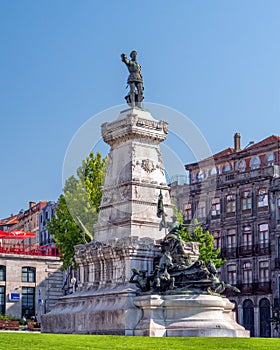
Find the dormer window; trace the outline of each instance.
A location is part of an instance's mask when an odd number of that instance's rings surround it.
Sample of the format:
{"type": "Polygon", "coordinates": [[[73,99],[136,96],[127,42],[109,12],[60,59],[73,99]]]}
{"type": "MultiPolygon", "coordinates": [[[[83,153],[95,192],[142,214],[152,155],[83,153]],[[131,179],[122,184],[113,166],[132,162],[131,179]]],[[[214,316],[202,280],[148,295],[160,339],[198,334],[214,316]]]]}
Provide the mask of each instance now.
{"type": "Polygon", "coordinates": [[[210,175],[212,176],[217,174],[217,169],[218,168],[214,167],[210,170],[210,175]]]}
{"type": "Polygon", "coordinates": [[[252,170],[260,168],[261,162],[260,157],[258,156],[253,157],[250,161],[250,167],[252,170]]]}
{"type": "Polygon", "coordinates": [[[202,170],[200,170],[197,175],[197,179],[199,183],[200,182],[203,181],[204,177],[204,171],[202,170]]]}
{"type": "Polygon", "coordinates": [[[267,166],[271,166],[274,165],[275,159],[274,153],[272,152],[271,152],[267,154],[265,160],[267,166]]]}
{"type": "Polygon", "coordinates": [[[236,171],[243,172],[246,170],[246,162],[243,158],[242,160],[239,160],[236,164],[236,171]]]}
{"type": "Polygon", "coordinates": [[[230,172],[231,171],[231,167],[230,163],[227,162],[224,166],[223,171],[226,172],[230,172]]]}

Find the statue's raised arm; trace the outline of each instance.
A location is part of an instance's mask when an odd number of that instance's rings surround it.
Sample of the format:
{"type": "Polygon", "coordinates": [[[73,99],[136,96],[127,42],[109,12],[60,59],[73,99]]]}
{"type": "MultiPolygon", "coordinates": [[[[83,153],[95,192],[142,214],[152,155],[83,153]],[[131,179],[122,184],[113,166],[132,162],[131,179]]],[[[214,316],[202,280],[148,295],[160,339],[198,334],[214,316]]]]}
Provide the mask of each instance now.
{"type": "Polygon", "coordinates": [[[138,107],[142,107],[142,102],[144,98],[143,94],[144,88],[143,83],[143,79],[141,73],[141,65],[136,61],[137,51],[133,50],[130,54],[131,60],[127,59],[127,58],[126,54],[122,53],[121,55],[121,59],[126,65],[130,73],[127,82],[128,83],[130,87],[130,91],[128,95],[125,98],[128,104],[133,107],[137,106],[138,107]]]}
{"type": "Polygon", "coordinates": [[[126,54],[122,53],[121,56],[121,58],[122,62],[123,62],[127,65],[129,65],[129,61],[130,62],[127,58],[126,54]]]}

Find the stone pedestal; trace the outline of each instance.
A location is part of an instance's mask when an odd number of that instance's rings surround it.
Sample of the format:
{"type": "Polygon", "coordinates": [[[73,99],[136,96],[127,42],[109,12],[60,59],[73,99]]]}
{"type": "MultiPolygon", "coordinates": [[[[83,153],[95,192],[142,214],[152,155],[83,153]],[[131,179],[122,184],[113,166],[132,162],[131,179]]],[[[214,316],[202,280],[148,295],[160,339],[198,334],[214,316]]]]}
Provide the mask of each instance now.
{"type": "Polygon", "coordinates": [[[142,312],[142,316],[134,330],[133,335],[140,336],[152,336],[156,337],[169,336],[189,336],[218,337],[249,337],[249,332],[235,322],[233,312],[232,314],[233,304],[226,298],[204,294],[190,294],[156,295],[148,295],[138,296],[134,298],[134,303],[142,312]]]}
{"type": "Polygon", "coordinates": [[[88,334],[121,335],[132,335],[133,329],[136,326],[135,321],[140,317],[141,311],[136,309],[133,303],[135,292],[127,283],[114,288],[108,287],[100,289],[91,289],[87,291],[78,292],[74,294],[61,298],[54,309],[50,313],[43,315],[42,322],[42,333],[48,333],[88,334]]]}
{"type": "Polygon", "coordinates": [[[113,239],[119,239],[132,236],[141,238],[149,237],[155,240],[163,238],[164,232],[159,230],[159,220],[157,216],[157,203],[160,190],[162,191],[166,214],[168,215],[167,220],[171,221],[172,211],[169,194],[169,188],[166,183],[163,161],[159,145],[165,140],[168,132],[168,125],[166,121],[155,120],[149,112],[138,108],[131,108],[120,113],[116,121],[102,124],[102,136],[105,142],[111,146],[103,193],[102,201],[99,214],[98,223],[95,227],[95,240],[106,243],[113,239]]]}
{"type": "MultiPolygon", "coordinates": [[[[144,270],[153,271],[153,259],[160,254],[158,247],[151,238],[140,239],[135,237],[128,237],[118,240],[112,241],[108,244],[104,243],[92,243],[76,246],[76,260],[79,265],[80,273],[80,278],[77,292],[59,299],[59,301],[51,312],[42,316],[42,332],[47,333],[70,333],[93,334],[134,335],[134,329],[142,316],[142,311],[134,305],[134,300],[136,293],[134,285],[129,283],[132,268],[136,268],[139,270],[144,270]]],[[[196,255],[197,246],[189,244],[185,250],[192,256],[196,255]]]]}
{"type": "MultiPolygon", "coordinates": [[[[172,211],[169,194],[169,189],[166,183],[164,168],[159,144],[166,139],[168,131],[168,122],[155,120],[148,111],[137,108],[131,108],[120,113],[117,121],[102,124],[102,137],[111,147],[98,222],[94,229],[94,241],[89,244],[77,246],[75,258],[79,266],[80,276],[77,293],[60,299],[57,305],[50,313],[42,316],[42,332],[55,333],[125,334],[131,335],[138,319],[134,317],[142,312],[134,306],[135,286],[129,283],[132,269],[152,271],[154,258],[159,255],[158,240],[163,238],[166,232],[158,230],[160,220],[157,216],[157,203],[160,190],[162,194],[168,221],[171,221],[172,211]]],[[[189,252],[193,256],[195,252],[189,252]]]]}

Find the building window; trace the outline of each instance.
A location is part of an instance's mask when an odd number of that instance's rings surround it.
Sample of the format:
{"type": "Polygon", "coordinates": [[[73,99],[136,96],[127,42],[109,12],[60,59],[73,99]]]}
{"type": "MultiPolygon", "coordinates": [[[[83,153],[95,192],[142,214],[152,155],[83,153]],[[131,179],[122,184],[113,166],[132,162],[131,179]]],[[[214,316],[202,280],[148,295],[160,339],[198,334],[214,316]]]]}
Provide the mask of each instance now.
{"type": "Polygon", "coordinates": [[[242,237],[242,241],[243,245],[247,247],[252,246],[252,233],[251,228],[250,226],[246,226],[243,228],[242,237]]]}
{"type": "Polygon", "coordinates": [[[243,226],[242,238],[242,242],[244,246],[251,246],[252,244],[252,233],[251,226],[245,226],[244,228],[243,226]]]}
{"type": "Polygon", "coordinates": [[[4,286],[0,286],[0,314],[3,314],[1,315],[5,314],[5,288],[4,286]]]}
{"type": "Polygon", "coordinates": [[[212,198],[211,209],[211,216],[214,217],[219,216],[220,214],[220,199],[221,198],[217,197],[213,199],[212,198]]]}
{"type": "Polygon", "coordinates": [[[23,267],[22,270],[22,282],[35,282],[36,280],[36,269],[31,267],[23,267]]]}
{"type": "Polygon", "coordinates": [[[188,203],[184,204],[183,216],[185,221],[188,221],[192,220],[192,207],[191,203],[188,203]]]}
{"type": "Polygon", "coordinates": [[[265,188],[260,188],[258,191],[258,208],[267,207],[268,205],[268,198],[267,189],[265,188]]]}
{"type": "Polygon", "coordinates": [[[267,261],[262,261],[260,262],[259,263],[259,278],[260,282],[268,282],[270,280],[269,275],[269,262],[267,261]]]}
{"type": "Polygon", "coordinates": [[[213,234],[212,232],[214,239],[214,247],[216,250],[221,248],[221,238],[220,231],[213,231],[213,234]]]}
{"type": "Polygon", "coordinates": [[[213,176],[213,175],[217,175],[217,169],[218,168],[214,167],[210,170],[210,175],[213,176]]]}
{"type": "Polygon", "coordinates": [[[250,191],[244,191],[243,193],[242,191],[241,202],[241,207],[243,211],[247,210],[251,210],[252,206],[252,202],[251,193],[250,191]]]}
{"type": "Polygon", "coordinates": [[[242,267],[243,281],[246,284],[248,284],[252,283],[252,264],[249,262],[245,262],[242,267]]]}
{"type": "Polygon", "coordinates": [[[31,287],[22,287],[22,318],[24,315],[26,319],[30,319],[33,316],[35,316],[35,288],[31,287]]]}
{"type": "Polygon", "coordinates": [[[234,229],[229,229],[227,232],[227,245],[229,248],[236,247],[236,230],[234,229]]]}
{"type": "Polygon", "coordinates": [[[269,233],[268,224],[260,224],[259,227],[259,242],[260,246],[267,246],[269,243],[269,233]]]}
{"type": "Polygon", "coordinates": [[[0,281],[6,281],[6,267],[4,265],[0,265],[0,281]]]}
{"type": "Polygon", "coordinates": [[[243,172],[246,170],[246,162],[243,158],[242,160],[239,160],[236,164],[236,171],[243,172]]]}
{"type": "Polygon", "coordinates": [[[203,170],[200,170],[197,174],[197,181],[199,182],[203,181],[203,180],[205,176],[205,174],[203,170]]]}
{"type": "Polygon", "coordinates": [[[227,266],[228,278],[228,283],[234,285],[238,284],[237,283],[236,264],[235,266],[235,264],[231,264],[227,266]]]}
{"type": "Polygon", "coordinates": [[[260,168],[261,162],[260,157],[256,156],[254,157],[250,160],[250,167],[252,170],[260,168]]]}
{"type": "Polygon", "coordinates": [[[274,165],[275,159],[274,153],[272,152],[268,153],[266,156],[266,160],[265,158],[266,164],[267,166],[271,166],[274,165]]]}
{"type": "Polygon", "coordinates": [[[230,163],[227,162],[224,166],[223,168],[223,172],[230,172],[231,171],[231,167],[230,163]]]}
{"type": "Polygon", "coordinates": [[[236,210],[236,196],[233,194],[228,194],[226,197],[226,212],[229,213],[234,213],[236,210]]]}
{"type": "Polygon", "coordinates": [[[206,217],[206,202],[204,201],[200,201],[197,206],[197,218],[202,218],[206,217]]]}

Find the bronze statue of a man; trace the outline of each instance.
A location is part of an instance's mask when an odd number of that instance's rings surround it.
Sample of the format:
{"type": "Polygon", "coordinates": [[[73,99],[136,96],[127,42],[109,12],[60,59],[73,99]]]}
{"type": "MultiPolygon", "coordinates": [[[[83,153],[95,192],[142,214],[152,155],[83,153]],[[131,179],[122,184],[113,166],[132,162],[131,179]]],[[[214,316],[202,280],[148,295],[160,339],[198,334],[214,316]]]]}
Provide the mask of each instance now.
{"type": "Polygon", "coordinates": [[[125,53],[121,54],[121,59],[126,65],[128,69],[130,74],[127,81],[130,87],[130,91],[129,93],[125,98],[128,104],[132,106],[133,108],[136,104],[136,106],[141,107],[142,106],[142,102],[144,98],[143,94],[144,88],[143,83],[143,79],[141,73],[141,65],[136,61],[137,51],[133,50],[130,54],[131,60],[127,59],[127,57],[125,53]]]}

